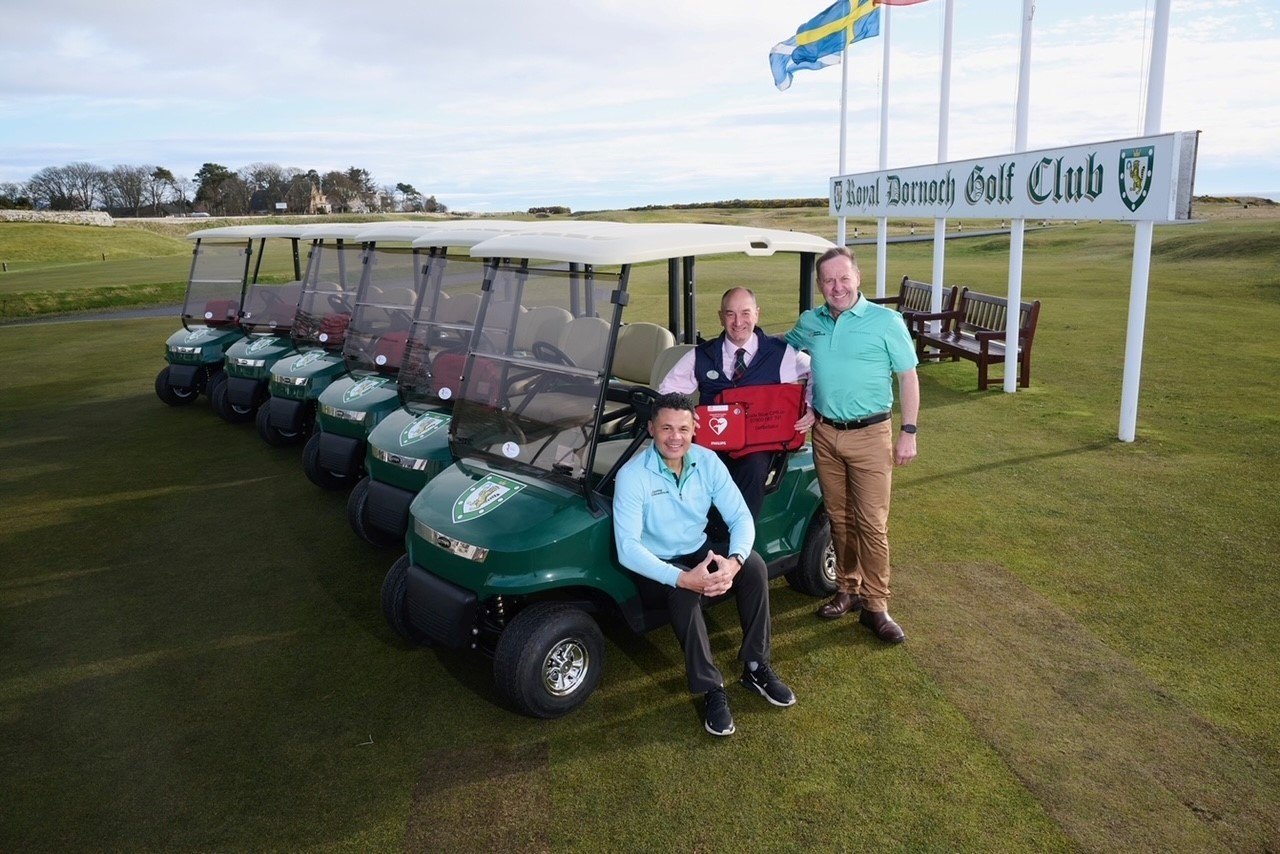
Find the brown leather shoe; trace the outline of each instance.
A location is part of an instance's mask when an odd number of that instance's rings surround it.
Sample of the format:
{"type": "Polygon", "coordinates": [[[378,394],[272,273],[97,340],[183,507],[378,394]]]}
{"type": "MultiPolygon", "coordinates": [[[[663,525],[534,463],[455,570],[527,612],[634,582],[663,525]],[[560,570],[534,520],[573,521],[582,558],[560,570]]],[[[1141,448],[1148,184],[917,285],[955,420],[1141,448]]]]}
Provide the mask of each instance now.
{"type": "Polygon", "coordinates": [[[881,641],[894,644],[904,642],[905,634],[901,627],[891,618],[887,612],[875,612],[863,610],[859,617],[859,623],[873,631],[881,641]]]}
{"type": "Polygon", "coordinates": [[[816,612],[819,617],[826,619],[833,619],[841,617],[847,613],[859,611],[863,606],[863,600],[861,596],[844,592],[838,592],[831,600],[818,608],[816,612]]]}

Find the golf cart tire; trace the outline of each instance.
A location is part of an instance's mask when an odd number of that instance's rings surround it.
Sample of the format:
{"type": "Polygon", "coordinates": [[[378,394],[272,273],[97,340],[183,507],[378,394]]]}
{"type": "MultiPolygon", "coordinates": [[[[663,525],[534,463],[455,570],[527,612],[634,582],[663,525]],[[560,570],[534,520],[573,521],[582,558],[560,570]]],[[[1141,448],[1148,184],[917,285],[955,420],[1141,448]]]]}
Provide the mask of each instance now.
{"type": "Polygon", "coordinates": [[[321,465],[319,460],[320,452],[321,432],[318,430],[313,432],[304,447],[303,458],[303,465],[307,478],[316,485],[327,490],[340,490],[350,488],[352,482],[350,477],[335,473],[321,465]]]}
{"type": "Polygon", "coordinates": [[[381,593],[383,614],[392,631],[403,640],[416,645],[429,645],[428,639],[411,625],[408,618],[406,599],[408,572],[410,564],[409,556],[406,552],[392,565],[384,579],[381,593]]]}
{"type": "Polygon", "coordinates": [[[266,443],[275,447],[282,447],[296,444],[303,439],[305,432],[283,431],[273,426],[270,422],[270,399],[259,407],[256,416],[256,425],[259,435],[266,443]]]}
{"type": "Polygon", "coordinates": [[[403,543],[403,537],[398,537],[370,523],[367,516],[369,493],[371,480],[367,475],[357,482],[348,499],[347,512],[349,522],[354,532],[364,541],[380,548],[386,548],[403,543]]]}
{"type": "Polygon", "coordinates": [[[834,595],[837,589],[835,569],[835,557],[829,519],[824,510],[816,516],[807,530],[803,547],[797,565],[785,575],[788,586],[801,593],[818,598],[834,595]]]}
{"type": "Polygon", "coordinates": [[[520,612],[499,637],[494,659],[494,677],[499,694],[519,712],[537,718],[556,718],[564,715],[584,704],[600,682],[604,663],[603,634],[593,618],[580,608],[556,602],[542,602],[531,605],[520,612]]]}
{"type": "Polygon", "coordinates": [[[228,394],[228,380],[225,374],[219,374],[212,382],[209,392],[211,407],[218,416],[228,423],[243,423],[253,418],[255,413],[253,407],[242,407],[231,403],[228,394]]]}
{"type": "Polygon", "coordinates": [[[158,374],[155,381],[155,391],[160,400],[170,406],[183,406],[188,405],[194,401],[198,395],[198,390],[193,387],[183,387],[173,386],[170,382],[170,369],[167,365],[158,374]]]}

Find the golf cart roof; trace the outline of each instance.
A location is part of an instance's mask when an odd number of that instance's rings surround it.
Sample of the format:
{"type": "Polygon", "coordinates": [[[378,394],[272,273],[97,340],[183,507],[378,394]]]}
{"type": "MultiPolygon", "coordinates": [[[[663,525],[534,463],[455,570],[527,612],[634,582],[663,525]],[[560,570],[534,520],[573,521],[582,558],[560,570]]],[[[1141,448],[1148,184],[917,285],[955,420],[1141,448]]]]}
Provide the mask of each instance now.
{"type": "Polygon", "coordinates": [[[466,220],[437,222],[435,229],[419,237],[413,244],[418,248],[427,248],[439,246],[470,247],[478,243],[497,237],[543,226],[544,224],[531,221],[491,220],[478,221],[466,220]]]}
{"type": "Polygon", "coordinates": [[[389,243],[399,243],[412,244],[418,237],[435,229],[439,224],[434,222],[394,220],[390,221],[363,224],[363,228],[355,238],[362,242],[389,243]]]}
{"type": "Polygon", "coordinates": [[[362,233],[370,230],[374,224],[367,223],[332,223],[307,225],[303,234],[303,238],[309,240],[338,240],[360,242],[360,237],[362,233]]]}
{"type": "Polygon", "coordinates": [[[304,238],[313,226],[301,225],[263,224],[257,225],[222,226],[196,231],[187,235],[187,239],[205,242],[241,242],[247,240],[276,237],[287,238],[304,238]]]}
{"type": "Polygon", "coordinates": [[[636,224],[605,222],[577,222],[560,224],[544,223],[535,227],[501,235],[472,246],[471,253],[474,257],[536,258],[599,265],[631,264],[687,256],[740,253],[750,256],[769,256],[779,252],[821,253],[835,245],[824,238],[802,232],[742,226],[690,223],[656,223],[636,224]]]}

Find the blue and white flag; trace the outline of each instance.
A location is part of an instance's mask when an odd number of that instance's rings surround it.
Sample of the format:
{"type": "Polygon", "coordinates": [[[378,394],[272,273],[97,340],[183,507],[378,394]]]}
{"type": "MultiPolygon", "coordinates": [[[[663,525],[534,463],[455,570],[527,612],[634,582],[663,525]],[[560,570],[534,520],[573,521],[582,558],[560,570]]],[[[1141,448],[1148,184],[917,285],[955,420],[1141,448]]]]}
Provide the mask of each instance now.
{"type": "Polygon", "coordinates": [[[796,35],[774,46],[770,53],[770,62],[775,84],[780,91],[790,87],[794,72],[800,69],[818,69],[839,63],[846,40],[851,43],[879,35],[879,11],[875,0],[840,0],[798,28],[796,35]],[[851,27],[852,37],[847,37],[851,27]]]}

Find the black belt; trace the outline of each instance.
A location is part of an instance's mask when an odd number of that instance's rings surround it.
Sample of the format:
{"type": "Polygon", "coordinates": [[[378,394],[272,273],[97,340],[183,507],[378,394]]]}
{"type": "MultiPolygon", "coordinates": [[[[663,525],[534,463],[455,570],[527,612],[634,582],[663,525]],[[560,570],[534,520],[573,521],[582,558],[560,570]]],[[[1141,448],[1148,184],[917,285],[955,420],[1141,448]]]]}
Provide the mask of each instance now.
{"type": "Polygon", "coordinates": [[[851,421],[837,421],[820,414],[815,415],[819,421],[837,430],[856,430],[887,421],[891,416],[891,412],[884,412],[869,416],[865,418],[851,421]]]}

